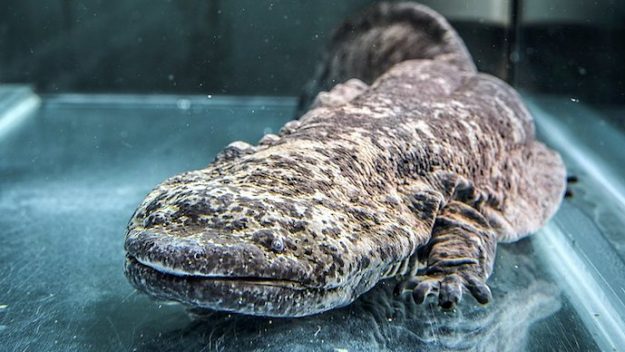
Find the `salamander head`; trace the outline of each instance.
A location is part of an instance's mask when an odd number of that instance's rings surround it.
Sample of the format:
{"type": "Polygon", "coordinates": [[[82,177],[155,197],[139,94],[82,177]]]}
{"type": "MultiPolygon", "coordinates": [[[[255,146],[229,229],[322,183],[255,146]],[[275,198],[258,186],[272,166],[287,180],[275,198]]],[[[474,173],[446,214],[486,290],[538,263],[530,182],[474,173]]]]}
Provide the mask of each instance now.
{"type": "MultiPolygon", "coordinates": [[[[271,179],[266,175],[229,170],[228,176],[220,175],[222,167],[211,167],[203,170],[191,172],[171,178],[153,190],[139,207],[130,222],[125,243],[127,253],[126,274],[135,287],[158,299],[174,300],[190,306],[268,316],[299,316],[312,314],[350,303],[356,297],[374,284],[377,278],[369,278],[367,258],[349,246],[344,235],[339,237],[349,215],[326,206],[319,194],[308,197],[293,193],[300,189],[296,185],[299,176],[290,174],[291,185],[282,183],[281,179],[271,179]]],[[[298,168],[287,168],[293,172],[298,168]]],[[[272,177],[277,177],[275,169],[272,177]]]]}

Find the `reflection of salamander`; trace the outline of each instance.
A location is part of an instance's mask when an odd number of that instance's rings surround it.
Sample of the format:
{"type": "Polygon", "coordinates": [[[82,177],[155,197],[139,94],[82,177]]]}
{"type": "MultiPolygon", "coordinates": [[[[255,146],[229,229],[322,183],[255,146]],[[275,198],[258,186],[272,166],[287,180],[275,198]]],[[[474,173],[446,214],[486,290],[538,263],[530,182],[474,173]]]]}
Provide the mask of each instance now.
{"type": "Polygon", "coordinates": [[[322,86],[358,77],[373,82],[370,86],[355,78],[318,95],[312,110],[283,128],[280,136],[265,137],[257,147],[241,142],[232,143],[208,168],[178,175],[157,186],[139,207],[130,222],[125,245],[128,255],[126,271],[135,286],[157,298],[172,299],[192,306],[260,315],[303,316],[345,305],[373,287],[379,280],[392,276],[404,277],[399,291],[412,290],[418,303],[428,295],[437,294],[440,306],[451,307],[459,301],[465,288],[482,304],[491,298],[485,282],[492,270],[497,241],[512,241],[538,229],[556,211],[565,189],[565,170],[559,156],[535,140],[532,119],[514,90],[496,78],[477,73],[459,37],[439,15],[424,7],[412,4],[380,5],[338,33],[317,83],[322,86]]]}
{"type": "MultiPolygon", "coordinates": [[[[313,316],[294,319],[273,319],[203,311],[199,317],[182,329],[170,331],[152,339],[146,335],[144,350],[200,350],[208,346],[221,351],[240,351],[243,346],[258,346],[267,351],[378,351],[426,351],[430,352],[469,351],[526,351],[538,336],[549,330],[534,323],[553,314],[561,307],[560,293],[556,285],[544,281],[546,274],[538,270],[535,258],[527,254],[533,252],[530,241],[518,246],[503,246],[498,251],[495,278],[493,286],[493,303],[486,306],[479,306],[469,302],[461,302],[454,311],[442,314],[430,304],[416,305],[410,298],[400,299],[393,296],[393,281],[384,281],[348,307],[313,316]]],[[[570,341],[555,334],[570,334],[570,330],[548,331],[553,340],[548,343],[550,348],[557,349],[559,339],[565,346],[570,341]]],[[[582,343],[578,350],[591,350],[590,346],[583,345],[584,341],[577,338],[582,343]]]]}

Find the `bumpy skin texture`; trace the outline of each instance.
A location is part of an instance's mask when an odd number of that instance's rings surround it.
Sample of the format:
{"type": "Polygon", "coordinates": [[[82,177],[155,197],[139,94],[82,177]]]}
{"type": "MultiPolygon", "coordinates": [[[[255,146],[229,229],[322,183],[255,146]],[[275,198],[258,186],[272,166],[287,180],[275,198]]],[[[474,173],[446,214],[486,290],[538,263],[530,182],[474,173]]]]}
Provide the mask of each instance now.
{"type": "MultiPolygon", "coordinates": [[[[265,136],[258,147],[235,141],[206,168],[176,176],[159,185],[147,196],[130,221],[125,246],[128,253],[126,272],[133,285],[157,298],[178,300],[191,306],[260,315],[289,316],[308,315],[350,303],[385,277],[400,276],[399,292],[411,289],[417,302],[436,294],[442,307],[453,307],[466,289],[482,304],[491,298],[485,282],[492,270],[497,241],[513,241],[540,228],[557,209],[565,189],[565,170],[558,155],[535,140],[532,118],[513,89],[497,78],[477,73],[460,39],[440,16],[417,4],[382,5],[365,15],[365,26],[352,29],[355,34],[334,44],[343,52],[372,31],[384,32],[389,21],[402,23],[390,26],[397,34],[388,38],[400,41],[413,35],[428,43],[422,51],[445,54],[421,55],[417,60],[402,60],[377,78],[370,87],[358,79],[361,72],[375,71],[381,59],[351,72],[331,48],[326,65],[343,67],[326,70],[346,82],[317,97],[312,109],[299,120],[286,124],[279,136],[265,136]]],[[[322,78],[316,84],[327,84],[322,78]]]]}

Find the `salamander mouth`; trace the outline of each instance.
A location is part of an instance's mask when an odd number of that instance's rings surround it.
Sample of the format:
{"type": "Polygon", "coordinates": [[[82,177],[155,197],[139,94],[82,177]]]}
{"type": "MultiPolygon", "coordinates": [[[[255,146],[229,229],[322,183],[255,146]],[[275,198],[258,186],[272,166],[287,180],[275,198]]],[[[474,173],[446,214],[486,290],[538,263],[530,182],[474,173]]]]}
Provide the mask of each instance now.
{"type": "Polygon", "coordinates": [[[176,269],[166,267],[161,264],[148,261],[131,255],[127,255],[129,260],[138,262],[135,264],[145,266],[159,272],[163,275],[184,278],[194,280],[218,281],[238,283],[242,285],[250,285],[281,287],[298,290],[305,290],[306,286],[299,282],[294,280],[265,277],[245,276],[237,276],[211,275],[199,272],[195,272],[191,273],[176,269]]]}
{"type": "Polygon", "coordinates": [[[309,288],[295,281],[289,280],[259,277],[236,277],[196,275],[192,273],[175,273],[162,271],[152,266],[144,264],[131,255],[127,254],[125,264],[125,273],[130,282],[135,288],[156,300],[163,301],[176,301],[190,308],[226,311],[242,314],[281,317],[295,317],[315,314],[339,306],[347,305],[351,300],[351,295],[344,288],[328,289],[309,288]]]}

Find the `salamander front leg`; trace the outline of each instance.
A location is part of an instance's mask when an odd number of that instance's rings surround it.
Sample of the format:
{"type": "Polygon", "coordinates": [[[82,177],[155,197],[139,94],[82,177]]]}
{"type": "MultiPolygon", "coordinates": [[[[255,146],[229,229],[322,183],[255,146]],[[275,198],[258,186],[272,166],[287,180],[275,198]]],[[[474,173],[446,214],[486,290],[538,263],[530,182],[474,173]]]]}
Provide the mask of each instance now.
{"type": "Polygon", "coordinates": [[[461,299],[463,290],[470,292],[480,304],[485,304],[491,300],[491,292],[485,282],[491,274],[495,256],[497,237],[484,217],[475,209],[464,203],[452,201],[442,209],[436,219],[432,232],[431,240],[422,252],[427,259],[426,267],[398,285],[397,292],[401,293],[406,290],[411,290],[416,302],[420,304],[430,295],[437,295],[440,306],[446,309],[453,308],[461,299]]]}

